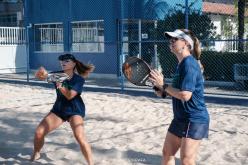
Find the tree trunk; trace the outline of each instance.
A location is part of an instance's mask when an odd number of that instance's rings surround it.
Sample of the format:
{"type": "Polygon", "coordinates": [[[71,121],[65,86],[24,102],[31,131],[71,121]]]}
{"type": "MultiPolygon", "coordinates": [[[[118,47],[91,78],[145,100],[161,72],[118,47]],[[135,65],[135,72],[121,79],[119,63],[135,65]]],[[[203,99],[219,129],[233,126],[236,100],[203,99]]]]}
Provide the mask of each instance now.
{"type": "Polygon", "coordinates": [[[245,8],[245,4],[246,0],[238,0],[238,40],[239,38],[238,47],[238,51],[240,52],[244,52],[244,43],[243,39],[244,35],[244,22],[245,8]]]}

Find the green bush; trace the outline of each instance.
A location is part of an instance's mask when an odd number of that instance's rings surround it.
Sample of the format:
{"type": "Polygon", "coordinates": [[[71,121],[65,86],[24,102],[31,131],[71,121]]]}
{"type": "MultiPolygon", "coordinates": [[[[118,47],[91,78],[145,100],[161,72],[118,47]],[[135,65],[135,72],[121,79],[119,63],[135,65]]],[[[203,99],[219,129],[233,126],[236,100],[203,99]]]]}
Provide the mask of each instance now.
{"type": "MultiPolygon", "coordinates": [[[[203,51],[201,57],[201,61],[204,68],[204,76],[206,80],[213,81],[234,81],[234,64],[248,64],[248,53],[236,52],[225,52],[207,51],[203,51]]],[[[175,71],[177,63],[177,60],[174,54],[171,53],[169,47],[164,45],[168,45],[169,44],[160,43],[162,44],[158,44],[158,49],[159,59],[161,66],[163,74],[168,78],[171,78],[175,71]]]]}
{"type": "Polygon", "coordinates": [[[201,57],[201,61],[204,67],[204,75],[206,79],[206,80],[217,81],[234,81],[234,64],[248,64],[248,53],[236,52],[225,52],[207,51],[203,51],[201,57]]]}

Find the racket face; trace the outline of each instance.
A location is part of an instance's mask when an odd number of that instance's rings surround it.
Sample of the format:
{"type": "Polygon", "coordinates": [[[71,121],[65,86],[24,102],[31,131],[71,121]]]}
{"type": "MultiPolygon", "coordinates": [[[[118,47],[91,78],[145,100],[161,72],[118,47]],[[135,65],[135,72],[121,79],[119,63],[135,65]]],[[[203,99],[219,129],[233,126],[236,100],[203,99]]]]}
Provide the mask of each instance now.
{"type": "Polygon", "coordinates": [[[67,79],[69,79],[69,76],[65,73],[50,73],[49,75],[48,73],[47,81],[50,82],[62,82],[67,79]]]}
{"type": "Polygon", "coordinates": [[[146,62],[139,58],[135,57],[129,57],[124,63],[122,66],[122,71],[125,76],[127,79],[129,81],[134,84],[138,86],[152,86],[152,84],[148,81],[151,70],[149,66],[146,62]]]}

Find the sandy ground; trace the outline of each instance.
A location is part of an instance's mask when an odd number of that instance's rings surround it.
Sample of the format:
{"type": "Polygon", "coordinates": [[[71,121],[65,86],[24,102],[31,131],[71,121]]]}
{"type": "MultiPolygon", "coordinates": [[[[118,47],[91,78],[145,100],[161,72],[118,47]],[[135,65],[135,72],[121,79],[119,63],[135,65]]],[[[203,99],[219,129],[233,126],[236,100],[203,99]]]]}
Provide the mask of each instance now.
{"type": "MultiPolygon", "coordinates": [[[[88,140],[92,147],[94,156],[95,164],[100,165],[160,165],[161,154],[164,138],[169,124],[172,119],[171,100],[144,96],[141,95],[137,96],[126,94],[106,92],[94,92],[89,90],[81,94],[84,100],[87,108],[85,122],[85,129],[88,140]]],[[[4,83],[0,82],[0,164],[20,164],[24,165],[31,164],[70,165],[86,164],[82,156],[78,145],[72,134],[69,124],[65,123],[59,128],[46,137],[46,141],[41,153],[41,158],[34,163],[29,163],[30,154],[32,153],[34,132],[36,127],[42,119],[50,110],[56,97],[54,89],[43,87],[4,83]]],[[[197,159],[197,165],[243,165],[248,164],[248,109],[247,104],[233,104],[232,100],[225,100],[221,102],[217,99],[213,99],[207,102],[207,106],[211,117],[210,132],[209,139],[203,140],[197,159]]],[[[180,164],[179,153],[177,153],[176,164],[180,164]]]]}

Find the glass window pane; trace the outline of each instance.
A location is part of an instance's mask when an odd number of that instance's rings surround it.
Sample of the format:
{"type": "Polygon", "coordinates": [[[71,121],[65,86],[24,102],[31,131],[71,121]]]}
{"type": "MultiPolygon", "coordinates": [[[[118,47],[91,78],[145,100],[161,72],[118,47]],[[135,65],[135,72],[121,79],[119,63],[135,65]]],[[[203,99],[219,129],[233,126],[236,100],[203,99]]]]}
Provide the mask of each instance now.
{"type": "Polygon", "coordinates": [[[62,52],[64,51],[63,38],[63,25],[61,24],[40,24],[34,26],[35,28],[35,51],[48,52],[62,52]]]}
{"type": "Polygon", "coordinates": [[[76,22],[72,23],[72,51],[77,52],[104,52],[104,24],[103,20],[96,20],[98,21],[93,20],[95,21],[88,21],[76,22]]]}

